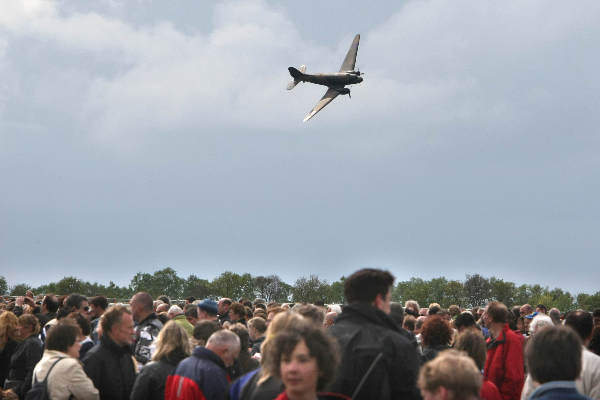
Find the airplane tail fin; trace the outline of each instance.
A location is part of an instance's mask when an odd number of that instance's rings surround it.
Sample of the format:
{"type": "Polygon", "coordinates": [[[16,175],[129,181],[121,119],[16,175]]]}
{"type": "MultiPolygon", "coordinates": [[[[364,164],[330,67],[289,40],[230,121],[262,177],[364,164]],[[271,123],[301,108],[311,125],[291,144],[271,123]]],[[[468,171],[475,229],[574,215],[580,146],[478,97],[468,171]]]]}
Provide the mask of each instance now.
{"type": "Polygon", "coordinates": [[[294,79],[293,81],[289,82],[287,86],[287,90],[292,90],[302,79],[303,74],[306,70],[306,66],[302,65],[299,69],[297,69],[293,67],[289,67],[288,69],[290,73],[290,74],[294,79]]]}

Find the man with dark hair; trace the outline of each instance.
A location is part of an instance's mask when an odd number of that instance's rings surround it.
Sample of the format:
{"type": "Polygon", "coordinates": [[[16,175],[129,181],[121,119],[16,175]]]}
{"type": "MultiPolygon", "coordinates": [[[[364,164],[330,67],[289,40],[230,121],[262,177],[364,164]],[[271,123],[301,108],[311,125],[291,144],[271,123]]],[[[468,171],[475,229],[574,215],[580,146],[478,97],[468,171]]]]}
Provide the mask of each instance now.
{"type": "Polygon", "coordinates": [[[91,322],[91,334],[90,336],[94,344],[97,344],[99,340],[97,331],[97,327],[101,317],[104,313],[108,307],[108,301],[106,297],[102,296],[96,296],[91,299],[89,303],[90,310],[89,314],[91,322]]]}
{"type": "Polygon", "coordinates": [[[163,326],[163,324],[158,318],[153,309],[153,300],[150,294],[143,292],[139,292],[133,296],[130,302],[131,310],[133,318],[136,323],[134,346],[134,356],[138,363],[140,368],[151,360],[151,347],[163,326]]]}
{"type": "Polygon", "coordinates": [[[480,332],[480,330],[476,323],[476,322],[471,312],[463,312],[458,315],[454,321],[454,326],[456,330],[460,333],[466,330],[472,330],[480,332]]]}
{"type": "Polygon", "coordinates": [[[390,310],[391,294],[394,278],[389,272],[376,269],[363,269],[356,272],[346,279],[344,285],[345,296],[348,303],[329,331],[337,340],[340,345],[342,357],[341,368],[335,382],[331,385],[331,391],[341,393],[356,399],[419,399],[419,394],[416,383],[419,366],[419,360],[416,348],[389,316],[390,310]],[[362,386],[358,386],[362,380],[362,386]]]}
{"type": "Polygon", "coordinates": [[[217,304],[214,300],[206,299],[198,304],[198,316],[199,320],[218,321],[218,317],[217,316],[218,312],[218,308],[217,304]]]}
{"type": "Polygon", "coordinates": [[[36,316],[40,322],[40,327],[43,329],[46,323],[55,318],[59,307],[58,300],[55,295],[51,294],[46,294],[43,299],[41,306],[41,311],[38,315],[37,313],[36,316]]]}
{"type": "MultiPolygon", "coordinates": [[[[580,376],[576,379],[575,384],[577,389],[580,393],[593,399],[600,399],[600,357],[586,349],[591,339],[593,326],[593,320],[591,314],[585,311],[573,311],[568,313],[565,319],[565,325],[575,331],[581,341],[582,357],[582,367],[580,376]]],[[[528,396],[535,389],[530,375],[528,375],[522,392],[521,399],[525,400],[528,396]]]]}
{"type": "Polygon", "coordinates": [[[205,346],[208,339],[212,334],[222,328],[218,322],[219,321],[211,321],[205,320],[197,323],[193,331],[193,336],[196,345],[201,346],[205,346]]]}
{"type": "Polygon", "coordinates": [[[554,399],[577,400],[590,399],[577,392],[575,381],[581,373],[582,358],[581,354],[582,350],[581,342],[577,334],[571,328],[550,326],[543,329],[531,338],[526,349],[526,359],[528,370],[537,388],[530,394],[529,399],[550,400],[554,399]]]}
{"type": "Polygon", "coordinates": [[[198,306],[195,304],[189,303],[184,305],[184,313],[185,317],[189,323],[193,326],[195,326],[199,319],[198,312],[198,306]]]}
{"type": "Polygon", "coordinates": [[[229,310],[232,303],[233,303],[231,299],[227,298],[224,298],[220,299],[217,305],[218,309],[218,318],[220,323],[222,324],[227,321],[230,321],[229,310]]]}
{"type": "Polygon", "coordinates": [[[125,306],[117,305],[109,308],[103,316],[101,326],[103,332],[100,343],[87,352],[83,360],[84,370],[99,391],[101,399],[120,400],[128,400],[135,380],[135,368],[131,350],[135,334],[134,323],[131,312],[125,306]]]}
{"type": "Polygon", "coordinates": [[[491,335],[487,342],[488,351],[484,371],[484,380],[490,380],[497,386],[503,399],[507,400],[512,399],[518,399],[521,393],[524,381],[523,344],[523,339],[509,328],[507,321],[508,319],[508,310],[506,306],[499,302],[495,301],[489,303],[483,317],[491,335]]]}
{"type": "Polygon", "coordinates": [[[248,320],[248,329],[249,335],[251,342],[251,355],[253,356],[257,353],[261,353],[261,346],[264,341],[267,327],[266,322],[263,318],[256,317],[248,320]]]}

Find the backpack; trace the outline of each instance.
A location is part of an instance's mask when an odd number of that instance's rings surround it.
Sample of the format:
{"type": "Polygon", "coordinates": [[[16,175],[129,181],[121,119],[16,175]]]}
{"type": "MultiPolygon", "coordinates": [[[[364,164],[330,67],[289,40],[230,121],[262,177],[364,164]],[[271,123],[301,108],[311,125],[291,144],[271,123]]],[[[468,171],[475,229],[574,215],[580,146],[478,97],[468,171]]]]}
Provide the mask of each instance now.
{"type": "Polygon", "coordinates": [[[67,357],[61,357],[52,364],[47,373],[43,381],[38,381],[34,374],[34,381],[32,386],[30,390],[26,393],[25,400],[50,400],[47,385],[47,381],[50,374],[55,365],[61,360],[67,357]]]}

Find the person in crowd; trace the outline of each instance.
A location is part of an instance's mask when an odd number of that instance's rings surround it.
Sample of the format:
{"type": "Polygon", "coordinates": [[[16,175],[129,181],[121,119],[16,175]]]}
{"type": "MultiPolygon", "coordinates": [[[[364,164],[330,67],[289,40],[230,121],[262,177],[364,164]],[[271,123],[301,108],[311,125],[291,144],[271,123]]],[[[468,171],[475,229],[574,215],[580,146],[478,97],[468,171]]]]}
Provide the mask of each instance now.
{"type": "Polygon", "coordinates": [[[184,313],[185,317],[190,324],[194,327],[198,321],[199,319],[198,312],[198,308],[197,304],[189,303],[184,306],[184,313]]]}
{"type": "Polygon", "coordinates": [[[213,333],[221,329],[221,327],[218,321],[202,320],[195,325],[193,332],[193,340],[196,346],[205,346],[208,339],[213,333]]]}
{"type": "Polygon", "coordinates": [[[20,340],[18,326],[18,319],[16,315],[9,311],[0,313],[0,387],[3,387],[5,381],[8,376],[10,368],[10,361],[12,356],[19,345],[20,340]]]}
{"type": "Polygon", "coordinates": [[[56,318],[57,313],[58,309],[58,300],[55,295],[51,294],[45,295],[42,301],[40,313],[36,314],[36,316],[40,323],[40,329],[44,328],[47,322],[51,320],[56,318]]]}
{"type": "Polygon", "coordinates": [[[132,297],[130,304],[132,317],[136,324],[135,330],[134,351],[135,358],[140,368],[151,360],[152,356],[152,347],[154,342],[163,326],[163,323],[159,320],[157,316],[153,311],[153,300],[150,294],[143,292],[139,292],[132,297]]]}
{"type": "Polygon", "coordinates": [[[252,344],[251,347],[251,357],[261,352],[261,346],[264,341],[266,337],[266,332],[267,328],[266,321],[259,317],[255,317],[248,321],[248,331],[250,340],[252,344]]]}
{"type": "Polygon", "coordinates": [[[456,318],[461,312],[461,310],[459,306],[457,305],[451,305],[448,307],[448,311],[452,320],[456,319],[456,318]]]}
{"type": "Polygon", "coordinates": [[[168,376],[173,374],[178,364],[184,359],[190,355],[192,348],[189,338],[185,330],[178,324],[173,321],[169,321],[160,332],[156,341],[156,351],[152,357],[152,361],[146,364],[136,378],[131,394],[130,400],[163,400],[165,397],[165,389],[168,376]]]}
{"type": "Polygon", "coordinates": [[[323,324],[325,315],[322,308],[316,306],[311,304],[302,304],[293,308],[293,312],[296,312],[314,323],[316,327],[321,327],[323,324]]]}
{"type": "MultiPolygon", "coordinates": [[[[472,358],[482,375],[483,373],[487,350],[485,340],[481,332],[474,330],[466,330],[459,334],[455,342],[454,349],[460,351],[464,351],[468,356],[472,358]]],[[[503,400],[498,389],[493,382],[487,380],[483,382],[480,393],[481,400],[503,400]]]]}
{"type": "Polygon", "coordinates": [[[232,303],[232,300],[228,298],[221,298],[217,304],[218,312],[218,318],[220,323],[222,324],[227,321],[230,321],[229,310],[230,307],[232,303]]]}
{"type": "MultiPolygon", "coordinates": [[[[155,313],[158,315],[165,313],[165,318],[166,316],[170,308],[170,305],[166,303],[163,302],[157,306],[156,309],[155,313]]],[[[168,321],[168,318],[166,318],[165,319],[165,322],[168,321]]]]}
{"type": "Polygon", "coordinates": [[[554,323],[550,317],[543,313],[538,313],[532,320],[531,324],[529,326],[529,332],[532,336],[545,327],[554,326],[554,323]]]}
{"type": "Polygon", "coordinates": [[[114,305],[107,309],[100,322],[102,331],[100,343],[87,352],[83,360],[84,370],[99,391],[101,399],[122,400],[128,400],[135,380],[136,368],[132,354],[132,347],[136,333],[132,313],[125,305],[114,305]]]}
{"type": "Polygon", "coordinates": [[[333,378],[339,362],[337,347],[337,343],[321,329],[315,326],[308,326],[304,329],[286,331],[274,337],[272,346],[268,348],[269,355],[265,358],[273,365],[270,367],[285,386],[285,390],[275,400],[325,399],[347,399],[347,396],[335,395],[331,393],[317,393],[323,390],[333,378]]]}
{"type": "Polygon", "coordinates": [[[538,304],[536,307],[536,313],[541,314],[547,314],[547,307],[543,304],[538,304]]]}
{"type": "Polygon", "coordinates": [[[593,329],[590,341],[588,347],[589,350],[595,354],[600,356],[600,326],[595,326],[593,329]]]}
{"type": "Polygon", "coordinates": [[[329,328],[334,325],[336,318],[337,320],[338,313],[334,311],[330,311],[325,314],[325,318],[323,323],[323,327],[325,328],[329,328]]]}
{"type": "Polygon", "coordinates": [[[468,312],[464,312],[459,314],[454,321],[454,326],[456,330],[457,330],[459,334],[467,330],[472,330],[481,333],[479,326],[477,325],[472,313],[468,312]]]}
{"type": "Polygon", "coordinates": [[[499,390],[504,400],[519,399],[524,381],[523,341],[522,337],[514,333],[509,327],[507,323],[508,310],[504,304],[494,301],[489,304],[485,313],[485,321],[491,335],[487,342],[488,349],[484,371],[484,379],[489,380],[495,384],[499,390]]]}
{"type": "Polygon", "coordinates": [[[533,307],[529,304],[525,304],[520,307],[520,315],[524,317],[532,314],[533,312],[533,307]]]}
{"type": "Polygon", "coordinates": [[[449,350],[441,354],[433,360],[428,362],[421,368],[418,380],[418,385],[424,400],[478,400],[482,382],[482,377],[473,360],[466,355],[453,350],[449,350]]]}
{"type": "Polygon", "coordinates": [[[529,340],[525,353],[528,370],[534,383],[535,390],[529,395],[528,399],[535,400],[544,400],[559,399],[569,400],[590,399],[577,391],[575,380],[579,377],[582,366],[582,347],[581,342],[577,334],[572,328],[561,326],[557,327],[553,326],[541,330],[529,340]]]}
{"type": "Polygon", "coordinates": [[[157,299],[162,301],[162,302],[168,306],[167,308],[169,308],[171,305],[171,300],[168,296],[164,295],[159,295],[157,299]]]}
{"type": "Polygon", "coordinates": [[[240,351],[240,341],[238,336],[229,330],[223,329],[214,333],[208,340],[205,347],[196,347],[191,356],[180,362],[173,375],[168,376],[165,392],[165,400],[225,400],[229,384],[226,368],[232,366],[240,351]]]}
{"type": "Polygon", "coordinates": [[[390,312],[389,316],[396,324],[400,329],[401,331],[403,330],[404,312],[403,308],[401,304],[392,302],[390,305],[390,312]]]}
{"type": "Polygon", "coordinates": [[[176,305],[172,305],[169,310],[168,315],[169,319],[172,320],[178,324],[183,328],[184,328],[190,337],[193,335],[194,326],[187,320],[185,315],[183,311],[180,307],[176,305]]]}
{"type": "Polygon", "coordinates": [[[99,340],[98,335],[96,331],[100,318],[104,313],[108,307],[108,301],[106,297],[102,296],[96,296],[91,299],[89,303],[90,310],[89,315],[91,322],[91,334],[90,336],[94,344],[97,344],[99,340]]]}
{"type": "Polygon", "coordinates": [[[268,309],[267,314],[267,320],[266,318],[267,327],[270,324],[279,313],[286,312],[283,307],[277,306],[268,309]]]}
{"type": "Polygon", "coordinates": [[[228,329],[236,334],[240,340],[240,352],[231,369],[230,370],[230,376],[232,380],[236,379],[245,374],[258,368],[259,366],[259,362],[251,357],[250,353],[249,344],[250,337],[246,326],[240,323],[236,323],[231,325],[228,329]]]}
{"type": "MultiPolygon", "coordinates": [[[[591,338],[593,323],[592,317],[589,312],[581,311],[574,311],[567,314],[565,321],[565,326],[572,328],[577,334],[582,343],[582,362],[581,375],[577,378],[575,382],[577,389],[580,393],[593,399],[600,399],[600,357],[585,349],[591,338]]],[[[527,399],[534,390],[534,386],[531,374],[528,374],[521,396],[522,400],[527,399]]]]}
{"type": "Polygon", "coordinates": [[[431,303],[428,308],[427,315],[429,316],[438,314],[441,310],[441,306],[437,303],[431,303]]]}
{"type": "Polygon", "coordinates": [[[185,303],[186,305],[189,304],[193,304],[196,300],[197,299],[193,296],[190,296],[185,299],[185,303]]]}
{"type": "Polygon", "coordinates": [[[416,319],[413,315],[407,314],[403,321],[403,329],[414,334],[416,325],[416,319]]]}
{"type": "Polygon", "coordinates": [[[420,317],[419,316],[420,307],[418,303],[419,302],[417,302],[413,300],[409,300],[405,302],[404,311],[407,314],[414,316],[416,318],[420,317]]]}
{"type": "Polygon", "coordinates": [[[424,363],[431,360],[437,356],[439,352],[446,350],[450,348],[450,342],[452,338],[453,332],[447,321],[437,315],[431,315],[424,324],[421,336],[423,350],[422,359],[422,363],[424,363]]]}
{"type": "Polygon", "coordinates": [[[328,330],[337,340],[341,350],[342,358],[341,368],[335,381],[332,385],[332,391],[359,399],[375,398],[382,399],[410,399],[419,397],[416,382],[419,365],[418,353],[413,343],[401,333],[397,325],[389,318],[392,286],[395,278],[388,272],[376,269],[362,269],[349,276],[344,283],[344,294],[348,303],[338,317],[336,324],[328,330]],[[364,377],[364,383],[359,392],[355,393],[358,385],[364,377]]]}
{"type": "Polygon", "coordinates": [[[31,387],[32,383],[32,377],[35,366],[40,360],[43,354],[43,345],[41,341],[38,337],[39,331],[39,323],[36,317],[30,314],[22,314],[18,319],[18,330],[20,339],[23,340],[14,351],[11,357],[8,375],[5,385],[5,389],[12,389],[18,395],[20,399],[24,399],[27,392],[31,387]]]}
{"type": "Polygon", "coordinates": [[[551,318],[554,325],[560,325],[561,323],[561,314],[559,309],[557,308],[551,308],[548,314],[550,318],[551,318]]]}
{"type": "Polygon", "coordinates": [[[229,322],[234,323],[242,323],[244,326],[246,323],[246,310],[244,306],[242,304],[238,303],[232,303],[229,308],[229,322]]]}
{"type": "Polygon", "coordinates": [[[87,299],[85,296],[75,293],[65,296],[61,296],[58,298],[59,306],[60,304],[57,314],[55,318],[47,322],[42,333],[43,338],[47,336],[48,332],[52,327],[58,323],[58,321],[73,312],[78,312],[87,317],[89,309],[89,304],[87,299]]]}
{"type": "Polygon", "coordinates": [[[514,306],[508,311],[510,311],[509,316],[509,325],[510,329],[516,332],[520,332],[520,330],[518,326],[519,322],[520,317],[521,319],[520,311],[520,307],[518,306],[514,306]]]}
{"type": "Polygon", "coordinates": [[[78,344],[80,349],[80,354],[78,358],[82,359],[89,350],[94,346],[93,342],[90,337],[91,329],[91,325],[88,319],[79,313],[73,312],[66,317],[69,318],[79,326],[80,330],[80,335],[78,344]]]}
{"type": "MultiPolygon", "coordinates": [[[[61,319],[49,333],[45,343],[45,350],[42,358],[35,368],[33,374],[34,381],[40,382],[47,378],[47,392],[51,400],[67,400],[71,399],[84,400],[99,400],[99,393],[91,380],[85,373],[79,360],[80,348],[80,342],[82,338],[81,330],[73,317],[61,319]]],[[[75,314],[83,318],[80,314],[75,314]]]]}
{"type": "Polygon", "coordinates": [[[205,299],[198,304],[198,317],[200,321],[206,320],[211,321],[218,321],[218,308],[217,303],[213,300],[209,299],[205,299]]]}

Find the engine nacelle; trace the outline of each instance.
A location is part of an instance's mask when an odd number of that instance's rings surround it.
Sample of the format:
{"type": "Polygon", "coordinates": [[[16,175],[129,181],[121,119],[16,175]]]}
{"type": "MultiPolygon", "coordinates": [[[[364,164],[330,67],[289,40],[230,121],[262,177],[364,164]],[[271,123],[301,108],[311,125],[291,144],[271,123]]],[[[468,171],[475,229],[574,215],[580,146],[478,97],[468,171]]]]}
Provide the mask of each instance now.
{"type": "Polygon", "coordinates": [[[346,88],[340,88],[342,89],[338,89],[338,92],[342,95],[350,95],[350,89],[346,88]]]}

